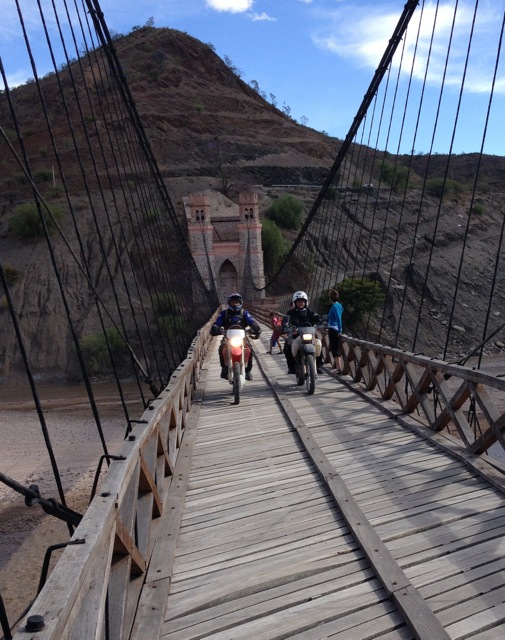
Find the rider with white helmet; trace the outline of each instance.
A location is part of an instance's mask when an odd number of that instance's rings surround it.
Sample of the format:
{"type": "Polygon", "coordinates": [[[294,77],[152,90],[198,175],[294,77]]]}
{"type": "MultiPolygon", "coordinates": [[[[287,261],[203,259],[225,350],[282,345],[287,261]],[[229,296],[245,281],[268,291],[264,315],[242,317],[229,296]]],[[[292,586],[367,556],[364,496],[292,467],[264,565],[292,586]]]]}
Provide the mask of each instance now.
{"type": "MultiPolygon", "coordinates": [[[[308,307],[308,295],[303,291],[299,290],[294,293],[292,297],[292,306],[285,316],[283,327],[283,333],[287,333],[290,326],[295,328],[292,333],[293,340],[298,337],[297,329],[305,323],[308,323],[313,326],[320,322],[320,316],[308,307]]],[[[295,361],[290,342],[286,340],[284,346],[284,352],[288,367],[288,374],[295,374],[295,361]]],[[[323,373],[320,354],[317,358],[317,373],[323,373]]],[[[321,341],[316,338],[316,353],[321,354],[321,341]]]]}

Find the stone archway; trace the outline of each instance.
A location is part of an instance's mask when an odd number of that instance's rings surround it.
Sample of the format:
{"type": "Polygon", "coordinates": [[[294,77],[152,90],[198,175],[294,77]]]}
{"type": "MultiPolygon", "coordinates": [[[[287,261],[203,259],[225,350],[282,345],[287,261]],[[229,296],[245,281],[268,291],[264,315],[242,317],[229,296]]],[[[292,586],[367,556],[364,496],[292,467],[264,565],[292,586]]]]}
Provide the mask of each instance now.
{"type": "Polygon", "coordinates": [[[217,285],[219,300],[220,303],[225,304],[228,296],[232,292],[237,291],[238,287],[238,275],[236,269],[230,260],[225,260],[221,266],[218,276],[218,287],[217,285]]]}

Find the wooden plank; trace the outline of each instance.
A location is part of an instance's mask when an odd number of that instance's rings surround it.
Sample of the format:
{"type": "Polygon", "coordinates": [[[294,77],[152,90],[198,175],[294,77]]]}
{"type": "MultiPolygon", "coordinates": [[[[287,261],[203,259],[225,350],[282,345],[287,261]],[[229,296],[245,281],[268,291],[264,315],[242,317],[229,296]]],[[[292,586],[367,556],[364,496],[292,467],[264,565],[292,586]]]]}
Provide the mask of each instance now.
{"type": "Polygon", "coordinates": [[[165,507],[162,518],[163,526],[163,535],[159,537],[151,558],[145,583],[138,606],[137,613],[131,635],[129,640],[144,640],[148,638],[154,640],[160,636],[163,613],[170,584],[170,579],[173,568],[173,558],[183,504],[183,500],[189,478],[189,472],[193,447],[196,436],[198,417],[204,390],[205,373],[203,373],[201,382],[197,389],[185,431],[185,435],[175,467],[175,480],[170,486],[170,495],[163,500],[165,507]]]}

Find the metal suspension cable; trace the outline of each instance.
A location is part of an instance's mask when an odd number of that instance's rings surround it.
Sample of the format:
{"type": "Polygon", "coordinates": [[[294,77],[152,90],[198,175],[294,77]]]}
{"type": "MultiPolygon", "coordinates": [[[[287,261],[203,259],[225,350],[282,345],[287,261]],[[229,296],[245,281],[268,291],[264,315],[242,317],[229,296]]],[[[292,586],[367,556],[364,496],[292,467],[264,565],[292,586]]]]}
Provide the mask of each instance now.
{"type": "MultiPolygon", "coordinates": [[[[58,222],[54,216],[48,204],[42,195],[38,190],[30,174],[12,146],[4,129],[0,125],[0,131],[13,156],[25,174],[30,184],[34,191],[38,203],[44,207],[52,221],[55,228],[59,233],[71,255],[74,259],[77,266],[85,278],[96,298],[100,303],[104,311],[113,325],[118,331],[126,346],[130,351],[137,365],[147,380],[150,379],[125,336],[122,335],[116,322],[98,293],[95,286],[87,274],[86,270],[79,261],[74,251],[69,243],[58,222]]],[[[5,82],[6,79],[2,62],[0,57],[0,72],[5,82]]],[[[75,335],[76,348],[79,354],[81,353],[77,338],[75,335]]],[[[82,361],[81,366],[85,371],[84,361],[82,361]]]]}
{"type": "MultiPolygon", "coordinates": [[[[44,414],[31,368],[24,343],[17,316],[15,312],[13,303],[9,288],[2,263],[0,261],[0,277],[6,298],[8,308],[11,318],[27,376],[41,427],[43,438],[45,443],[58,492],[61,502],[65,505],[65,496],[60,474],[44,414]]],[[[69,532],[71,536],[73,532],[73,529],[69,524],[69,532]]]]}
{"type": "MultiPolygon", "coordinates": [[[[423,183],[423,188],[421,196],[421,202],[419,207],[413,234],[414,240],[412,244],[406,273],[407,279],[405,283],[399,313],[398,326],[401,327],[405,305],[407,299],[408,283],[408,278],[414,263],[414,257],[416,245],[415,240],[416,239],[421,221],[422,204],[423,204],[427,171],[426,172],[423,183]]],[[[418,110],[418,123],[423,103],[424,91],[426,84],[431,61],[431,54],[433,46],[439,6],[439,1],[437,0],[434,19],[430,37],[430,41],[424,75],[423,84],[422,96],[418,110]]],[[[438,122],[441,100],[443,92],[443,83],[439,95],[436,116],[436,122],[438,122]]],[[[435,125],[432,136],[429,153],[429,157],[431,157],[435,137],[436,127],[435,125]]],[[[395,340],[394,346],[397,346],[399,338],[399,333],[397,333],[395,340]]],[[[404,201],[405,203],[406,193],[404,193],[404,201]]],[[[440,208],[438,208],[437,216],[440,212],[440,208]]],[[[446,63],[445,69],[448,67],[446,63]]]]}
{"type": "MultiPolygon", "coordinates": [[[[418,316],[411,350],[415,350],[417,342],[421,317],[427,286],[427,282],[432,260],[434,249],[434,241],[439,225],[442,206],[442,199],[440,199],[436,220],[432,235],[433,241],[430,248],[425,274],[420,302],[418,309],[418,316]]],[[[449,149],[449,158],[452,153],[459,116],[464,85],[468,67],[468,63],[473,34],[475,26],[476,8],[474,12],[467,50],[462,80],[454,122],[449,149]]],[[[442,94],[444,89],[449,55],[451,51],[452,41],[454,32],[458,2],[456,2],[451,28],[449,44],[445,64],[443,78],[441,85],[439,104],[437,110],[437,119],[439,111],[442,94]]],[[[444,176],[443,190],[448,179],[449,163],[447,163],[444,176]]],[[[450,324],[446,335],[450,335],[450,324]]],[[[468,216],[471,216],[469,211],[468,216]]]]}
{"type": "MultiPolygon", "coordinates": [[[[38,2],[41,18],[45,33],[48,47],[55,71],[55,75],[62,97],[62,101],[70,131],[73,139],[76,150],[76,156],[79,160],[78,165],[79,165],[93,214],[98,235],[101,241],[101,234],[93,204],[87,178],[81,159],[81,155],[79,151],[72,122],[69,111],[66,97],[61,85],[60,77],[53,51],[51,39],[48,32],[45,19],[42,8],[39,1],[38,2]]],[[[57,26],[66,60],[68,72],[72,81],[71,84],[76,100],[77,107],[81,118],[81,124],[85,122],[82,112],[81,104],[76,92],[76,85],[69,59],[57,12],[55,10],[55,22],[57,26]]],[[[72,218],[83,262],[89,280],[92,280],[91,272],[88,264],[85,258],[85,252],[71,199],[70,200],[65,178],[63,180],[67,201],[72,218]]],[[[119,382],[117,371],[109,340],[106,332],[100,307],[95,299],[96,306],[112,365],[119,393],[122,400],[122,404],[126,419],[129,420],[126,404],[123,399],[122,388],[119,382]]],[[[64,172],[51,128],[46,116],[47,123],[60,173],[64,177],[64,172]]],[[[123,333],[126,336],[126,330],[121,312],[119,311],[123,333]]],[[[109,261],[105,255],[105,250],[102,240],[101,242],[102,249],[106,265],[109,261]]],[[[88,135],[86,133],[86,137],[90,151],[90,155],[93,156],[88,135]]],[[[71,22],[69,19],[70,30],[74,37],[74,33],[71,22]]],[[[109,269],[109,279],[112,281],[111,273],[109,269]]],[[[88,96],[88,105],[89,103],[89,96],[86,88],[85,90],[88,96]]],[[[97,168],[95,164],[95,175],[97,172],[97,168]]],[[[80,66],[80,60],[78,57],[78,63],[80,66]]],[[[87,127],[82,127],[85,131],[87,127]]],[[[143,359],[146,361],[145,354],[143,359]]],[[[69,17],[67,8],[67,17],[69,17]]]]}
{"type": "MultiPolygon", "coordinates": [[[[66,55],[68,72],[72,80],[72,85],[76,99],[77,108],[79,113],[81,127],[85,132],[86,139],[97,182],[103,209],[110,233],[110,241],[117,257],[117,265],[122,278],[123,285],[129,304],[130,314],[133,319],[144,362],[149,362],[146,353],[137,320],[128,283],[123,266],[121,256],[125,253],[130,264],[132,274],[135,280],[135,271],[132,267],[129,250],[120,251],[115,236],[98,169],[97,161],[94,155],[81,104],[76,92],[77,90],[70,63],[66,55]]],[[[113,210],[117,213],[117,221],[125,248],[128,245],[119,211],[108,160],[96,124],[96,120],[93,116],[93,124],[100,153],[112,200],[114,204],[113,210]]],[[[109,266],[109,252],[104,258],[115,301],[124,335],[126,335],[126,327],[114,279],[109,266]]],[[[150,329],[150,324],[146,323],[148,335],[150,340],[159,380],[163,385],[163,377],[157,356],[157,351],[154,347],[154,341],[150,329]]],[[[101,226],[98,221],[96,209],[92,206],[91,208],[101,246],[104,252],[105,237],[101,230],[101,226]]],[[[84,83],[84,88],[90,113],[95,114],[87,83],[84,83]]],[[[66,1],[65,3],[71,32],[74,45],[77,51],[77,45],[66,1]]],[[[88,197],[91,203],[92,199],[82,164],[80,163],[84,182],[88,193],[88,197]]],[[[79,56],[77,61],[82,77],[86,76],[79,56]]],[[[105,101],[100,101],[100,107],[104,115],[104,109],[105,101]]],[[[63,37],[60,30],[61,41],[66,54],[66,50],[63,37]]],[[[81,34],[86,44],[85,34],[81,26],[81,34]]],[[[94,70],[91,66],[91,73],[94,78],[94,70]]],[[[80,160],[80,151],[76,155],[80,160]]],[[[79,232],[76,225],[76,232],[79,237],[79,232]]],[[[69,116],[68,121],[71,127],[71,120],[69,116]]],[[[58,16],[54,17],[59,24],[58,16]]],[[[111,145],[113,150],[115,145],[111,145]]],[[[115,359],[111,358],[112,363],[115,359]]]]}
{"type": "MultiPolygon", "coordinates": [[[[14,121],[24,159],[23,163],[15,152],[3,129],[0,126],[0,130],[5,140],[8,144],[16,160],[27,177],[32,187],[36,201],[37,209],[50,255],[51,264],[55,275],[69,325],[73,341],[82,370],[85,370],[83,358],[74,324],[72,320],[70,309],[61,276],[57,266],[54,250],[49,238],[49,233],[45,219],[42,212],[41,203],[46,207],[54,221],[54,217],[46,203],[36,188],[34,183],[22,137],[16,120],[5,73],[2,61],[0,57],[0,71],[4,83],[5,91],[14,121]]],[[[89,380],[85,379],[85,384],[104,453],[108,454],[103,431],[89,380]]],[[[32,68],[35,69],[34,62],[30,52],[32,68]]]]}
{"type": "MultiPolygon", "coordinates": [[[[99,4],[97,0],[85,0],[89,10],[97,34],[111,65],[111,70],[117,79],[119,91],[123,94],[125,103],[133,125],[137,131],[153,174],[155,178],[165,205],[178,236],[178,242],[185,246],[190,256],[191,254],[186,239],[165,186],[136,108],[123,72],[115,51],[111,37],[99,4]]],[[[192,265],[193,275],[205,290],[205,285],[193,260],[192,265]]]]}
{"type": "Polygon", "coordinates": [[[266,287],[270,286],[279,275],[285,264],[287,264],[294,253],[310,224],[317,212],[324,196],[331,186],[350,147],[376,93],[413,14],[418,4],[418,0],[409,0],[405,5],[404,9],[397,25],[361,104],[350,128],[339,150],[320,192],[316,198],[300,232],[287,255],[284,263],[274,275],[266,287]]]}
{"type": "MultiPolygon", "coordinates": [[[[496,60],[491,85],[491,89],[487,107],[483,134],[474,183],[465,232],[465,236],[456,279],[456,286],[453,298],[449,320],[449,328],[452,324],[463,265],[463,261],[465,253],[467,240],[469,235],[471,215],[475,198],[478,177],[488,128],[490,115],[495,89],[500,59],[500,55],[504,32],[505,22],[505,12],[502,18],[501,26],[497,50],[496,60]]],[[[505,215],[503,220],[497,249],[493,275],[483,330],[483,340],[482,347],[487,341],[485,338],[488,328],[489,320],[491,313],[491,304],[498,277],[498,270],[500,259],[500,248],[503,241],[505,230],[505,215]]],[[[449,331],[444,348],[444,359],[447,353],[449,340],[449,331]]],[[[482,353],[480,353],[479,366],[482,357],[482,353]]],[[[466,65],[468,62],[468,53],[467,58],[466,65]]],[[[469,53],[470,45],[467,52],[469,53]]]]}

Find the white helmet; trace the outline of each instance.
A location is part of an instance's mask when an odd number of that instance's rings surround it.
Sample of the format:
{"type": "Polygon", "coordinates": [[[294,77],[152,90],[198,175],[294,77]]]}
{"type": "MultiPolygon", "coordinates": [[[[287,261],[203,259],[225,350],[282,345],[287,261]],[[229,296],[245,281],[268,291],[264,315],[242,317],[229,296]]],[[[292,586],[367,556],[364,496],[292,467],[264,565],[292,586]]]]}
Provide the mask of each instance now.
{"type": "Polygon", "coordinates": [[[303,291],[298,291],[293,294],[292,298],[292,302],[293,304],[297,301],[295,300],[300,300],[300,299],[305,301],[305,307],[308,306],[308,299],[307,294],[303,291]]]}

